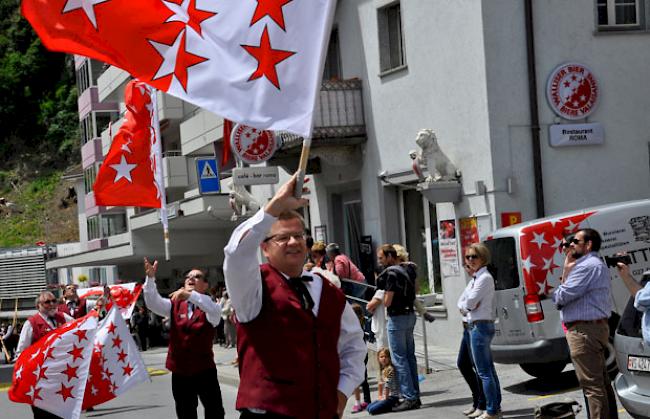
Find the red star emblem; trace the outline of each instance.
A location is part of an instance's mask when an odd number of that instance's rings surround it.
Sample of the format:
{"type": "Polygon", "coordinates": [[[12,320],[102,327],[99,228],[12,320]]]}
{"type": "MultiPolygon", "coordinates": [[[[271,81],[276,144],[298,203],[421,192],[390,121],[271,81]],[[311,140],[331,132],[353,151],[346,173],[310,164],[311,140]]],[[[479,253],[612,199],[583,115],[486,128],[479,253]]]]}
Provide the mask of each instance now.
{"type": "Polygon", "coordinates": [[[86,335],[87,331],[85,330],[78,330],[73,333],[73,334],[79,338],[78,342],[80,342],[85,339],[87,340],[86,335]]]}
{"type": "Polygon", "coordinates": [[[287,4],[293,0],[257,0],[258,2],[257,6],[252,19],[250,26],[252,26],[261,19],[265,16],[269,16],[274,21],[284,30],[286,31],[282,7],[287,4]]]}
{"type": "Polygon", "coordinates": [[[275,66],[295,54],[295,52],[282,50],[276,50],[271,47],[267,26],[264,30],[263,31],[259,46],[241,45],[246,51],[258,61],[257,69],[253,72],[248,81],[254,80],[264,76],[280,91],[280,86],[275,66]]]}
{"type": "Polygon", "coordinates": [[[106,380],[110,380],[110,379],[113,375],[113,374],[107,367],[103,372],[104,375],[106,380]]]}
{"type": "Polygon", "coordinates": [[[125,362],[127,355],[124,351],[125,350],[122,350],[117,354],[118,358],[118,362],[125,362]]]}
{"type": "Polygon", "coordinates": [[[195,55],[186,51],[186,34],[184,34],[181,43],[176,60],[176,66],[175,64],[174,74],[185,91],[187,91],[188,75],[187,69],[190,67],[208,60],[207,58],[195,55]]]}
{"type": "Polygon", "coordinates": [[[36,387],[32,387],[30,392],[27,393],[28,396],[31,396],[32,400],[32,402],[38,399],[39,400],[43,400],[40,394],[41,389],[36,387]]]}
{"type": "Polygon", "coordinates": [[[39,372],[37,380],[45,379],[49,378],[46,376],[46,372],[48,368],[48,367],[41,367],[39,372]]]}
{"type": "Polygon", "coordinates": [[[70,364],[66,364],[66,369],[61,372],[66,375],[67,375],[68,381],[69,382],[74,378],[78,378],[77,373],[77,371],[78,367],[72,367],[70,364]]]}
{"type": "Polygon", "coordinates": [[[116,329],[116,325],[112,322],[108,325],[107,330],[108,328],[108,333],[114,334],[114,333],[116,329]]]}
{"type": "Polygon", "coordinates": [[[55,348],[54,347],[50,347],[49,349],[48,347],[46,354],[44,358],[44,362],[48,359],[50,358],[55,359],[54,355],[53,354],[55,348]]]}
{"type": "Polygon", "coordinates": [[[67,353],[73,356],[73,362],[77,360],[77,358],[79,358],[83,359],[82,353],[83,351],[83,347],[77,347],[73,345],[73,349],[67,353]]]}
{"type": "Polygon", "coordinates": [[[133,370],[133,368],[129,365],[131,364],[128,364],[124,367],[122,367],[123,371],[123,375],[126,376],[126,375],[130,376],[133,370]]]}
{"type": "Polygon", "coordinates": [[[179,5],[177,1],[173,1],[173,3],[177,4],[177,7],[172,6],[168,5],[168,8],[175,11],[175,13],[167,19],[166,23],[169,22],[178,21],[177,15],[178,11],[177,8],[185,8],[185,2],[188,2],[186,11],[188,18],[187,25],[193,29],[202,37],[201,23],[206,20],[218,14],[217,13],[198,9],[196,7],[196,0],[185,0],[179,5]]]}
{"type": "Polygon", "coordinates": [[[122,341],[118,335],[117,337],[112,340],[113,342],[113,348],[117,348],[115,347],[121,348],[121,345],[122,341]]]}
{"type": "Polygon", "coordinates": [[[60,390],[56,392],[56,394],[60,394],[63,399],[64,403],[69,398],[74,398],[72,394],[72,389],[73,391],[74,386],[66,387],[62,382],[61,384],[61,388],[60,390]]]}

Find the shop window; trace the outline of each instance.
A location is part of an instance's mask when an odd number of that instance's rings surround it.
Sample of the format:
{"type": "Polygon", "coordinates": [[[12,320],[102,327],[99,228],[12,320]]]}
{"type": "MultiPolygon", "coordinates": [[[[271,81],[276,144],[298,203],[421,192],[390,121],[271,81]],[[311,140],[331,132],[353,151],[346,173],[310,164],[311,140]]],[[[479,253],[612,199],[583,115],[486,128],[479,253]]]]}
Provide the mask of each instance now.
{"type": "Polygon", "coordinates": [[[400,3],[397,3],[378,9],[378,18],[380,66],[381,73],[401,68],[406,66],[404,50],[404,44],[401,20],[401,14],[400,3]]]}
{"type": "Polygon", "coordinates": [[[643,16],[642,9],[643,3],[647,0],[596,0],[597,26],[599,30],[628,30],[641,29],[643,25],[642,16],[643,16]]]}

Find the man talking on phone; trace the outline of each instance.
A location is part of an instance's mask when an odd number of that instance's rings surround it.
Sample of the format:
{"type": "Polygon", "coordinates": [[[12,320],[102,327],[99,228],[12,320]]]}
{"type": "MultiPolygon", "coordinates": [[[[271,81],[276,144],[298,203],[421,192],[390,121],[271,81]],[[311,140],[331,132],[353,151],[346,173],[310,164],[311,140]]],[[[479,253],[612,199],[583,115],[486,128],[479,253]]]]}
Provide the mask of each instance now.
{"type": "Polygon", "coordinates": [[[611,282],[609,270],[598,254],[602,241],[600,234],[594,229],[580,229],[569,242],[569,250],[566,255],[561,282],[552,295],[552,299],[561,313],[561,317],[566,327],[566,337],[576,374],[586,397],[591,418],[618,418],[615,395],[608,376],[605,358],[605,350],[608,345],[609,332],[608,319],[612,311],[611,292],[611,282]]]}

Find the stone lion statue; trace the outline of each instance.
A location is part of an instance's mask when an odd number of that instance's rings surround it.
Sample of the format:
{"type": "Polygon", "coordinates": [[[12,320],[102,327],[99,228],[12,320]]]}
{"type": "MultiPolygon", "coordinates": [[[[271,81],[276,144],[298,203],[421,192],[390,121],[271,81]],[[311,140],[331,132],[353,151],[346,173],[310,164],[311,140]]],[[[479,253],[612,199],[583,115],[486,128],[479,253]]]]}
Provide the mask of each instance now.
{"type": "Polygon", "coordinates": [[[416,142],[422,151],[412,150],[408,153],[413,162],[413,170],[421,181],[425,182],[451,181],[460,178],[461,174],[457,168],[440,148],[438,144],[436,136],[432,129],[423,129],[418,132],[416,142]],[[428,176],[424,175],[428,172],[428,176]]]}

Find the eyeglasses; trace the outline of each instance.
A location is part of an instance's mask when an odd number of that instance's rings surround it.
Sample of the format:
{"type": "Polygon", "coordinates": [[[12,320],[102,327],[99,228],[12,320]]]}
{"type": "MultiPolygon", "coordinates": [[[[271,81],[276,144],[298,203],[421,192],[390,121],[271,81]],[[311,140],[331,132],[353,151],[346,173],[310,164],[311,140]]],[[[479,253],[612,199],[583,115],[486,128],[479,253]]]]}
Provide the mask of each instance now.
{"type": "Polygon", "coordinates": [[[569,248],[571,243],[569,242],[563,242],[560,244],[560,248],[565,248],[563,249],[569,248]]]}
{"type": "Polygon", "coordinates": [[[580,240],[576,238],[574,238],[570,240],[570,243],[575,244],[577,245],[578,244],[587,242],[584,240],[580,240]]]}
{"type": "Polygon", "coordinates": [[[57,302],[57,300],[55,299],[48,299],[50,300],[45,300],[41,301],[41,304],[53,304],[57,302]]]}
{"type": "Polygon", "coordinates": [[[306,238],[306,234],[302,233],[296,233],[278,234],[267,237],[264,240],[264,242],[272,241],[277,243],[283,245],[287,244],[290,240],[292,238],[297,241],[304,241],[306,238]]]}
{"type": "Polygon", "coordinates": [[[475,254],[469,254],[465,256],[465,259],[468,260],[472,260],[479,259],[479,256],[475,254]]]}
{"type": "Polygon", "coordinates": [[[187,279],[196,279],[201,280],[205,277],[201,274],[198,274],[194,275],[188,275],[184,278],[187,279]]]}

